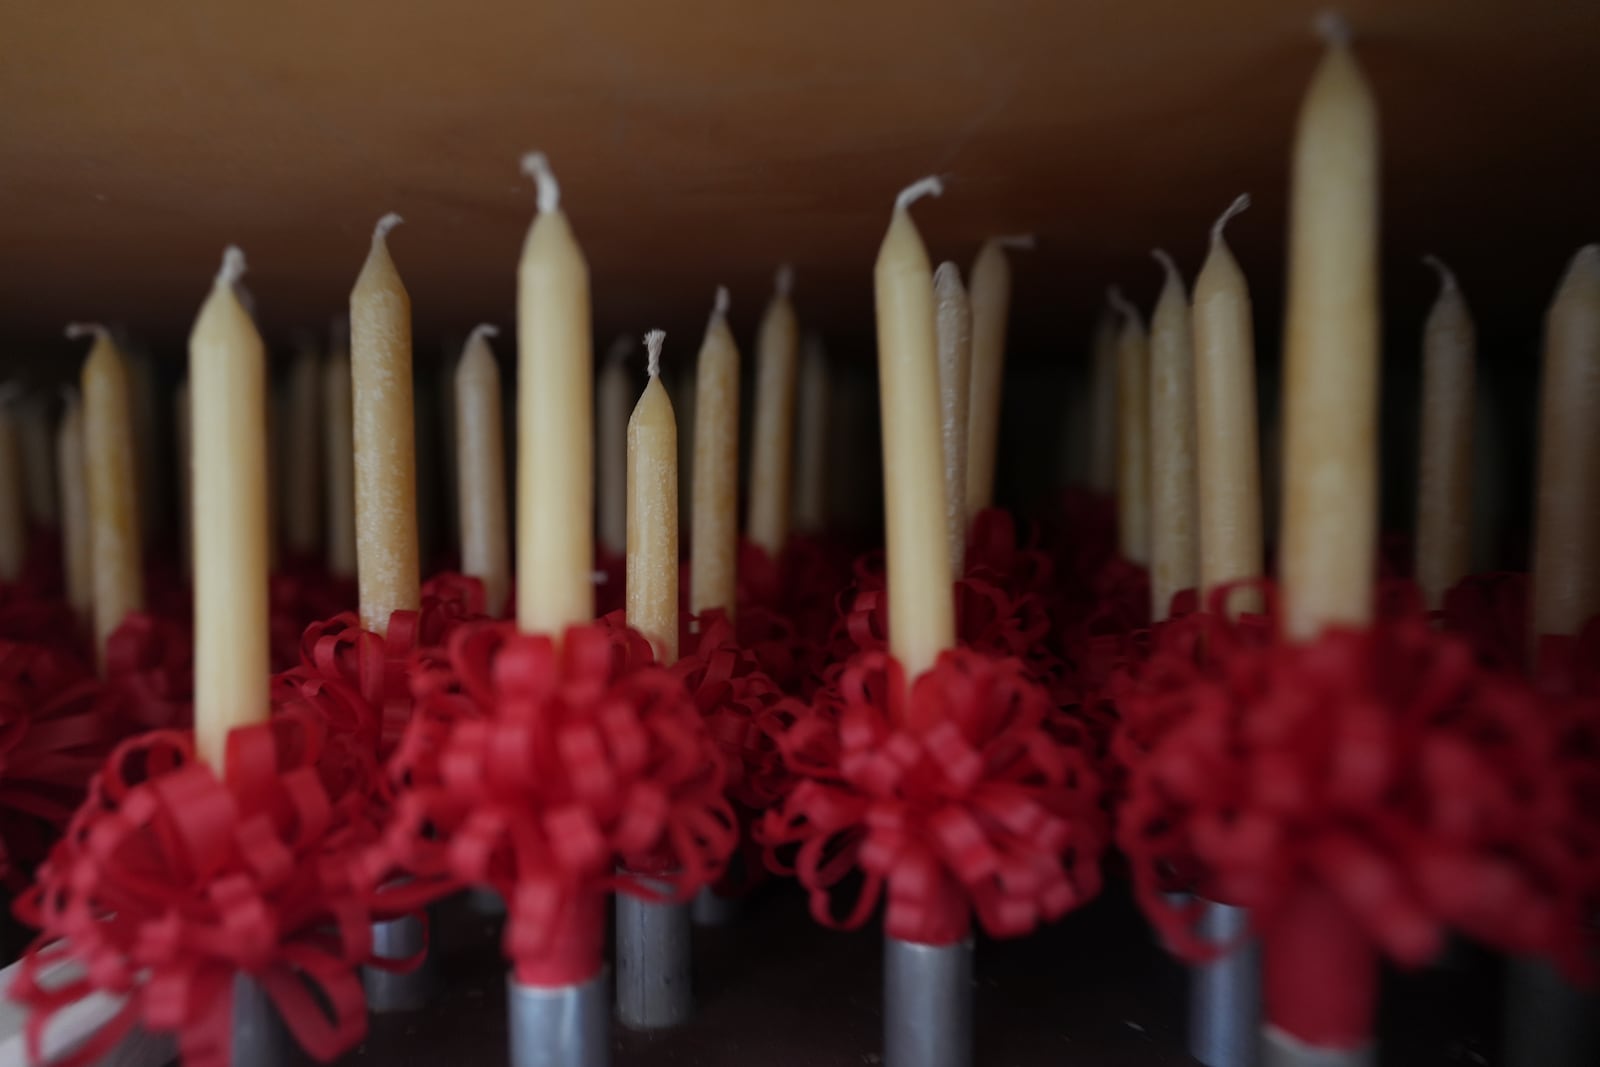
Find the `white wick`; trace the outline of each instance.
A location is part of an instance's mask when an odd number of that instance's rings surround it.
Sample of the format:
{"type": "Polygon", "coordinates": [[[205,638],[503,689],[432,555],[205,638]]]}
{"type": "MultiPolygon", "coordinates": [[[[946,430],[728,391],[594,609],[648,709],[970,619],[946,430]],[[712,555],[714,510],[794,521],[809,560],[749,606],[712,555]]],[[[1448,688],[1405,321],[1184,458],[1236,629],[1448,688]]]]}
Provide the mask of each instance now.
{"type": "Polygon", "coordinates": [[[713,312],[713,320],[726,317],[730,307],[730,295],[726,286],[718,286],[715,292],[713,312]]]}
{"type": "Polygon", "coordinates": [[[499,331],[496,325],[489,323],[480,323],[471,331],[466,342],[467,346],[480,339],[486,340],[498,336],[499,331]]]}
{"type": "Polygon", "coordinates": [[[71,323],[65,329],[65,337],[75,340],[87,337],[101,338],[110,336],[110,332],[104,325],[97,323],[71,323]]]}
{"type": "Polygon", "coordinates": [[[1251,199],[1249,193],[1241,193],[1215,222],[1211,230],[1211,240],[1213,244],[1221,243],[1223,237],[1223,231],[1226,224],[1234,217],[1250,207],[1251,199]]]}
{"type": "Polygon", "coordinates": [[[560,187],[549,166],[547,158],[542,152],[534,151],[523,155],[521,162],[521,168],[524,174],[534,179],[537,189],[537,206],[539,213],[543,214],[558,211],[560,202],[560,187]]]}
{"type": "Polygon", "coordinates": [[[1008,235],[995,238],[995,242],[999,247],[1009,250],[1032,250],[1036,247],[1037,241],[1036,235],[1031,233],[1008,235]]]}
{"type": "Polygon", "coordinates": [[[1169,282],[1175,282],[1181,285],[1181,278],[1176,265],[1172,258],[1165,250],[1157,248],[1151,251],[1152,257],[1161,265],[1169,282]]]}
{"type": "Polygon", "coordinates": [[[650,378],[659,378],[661,349],[666,335],[664,331],[657,329],[648,332],[644,338],[647,351],[647,372],[650,378]]]}
{"type": "Polygon", "coordinates": [[[387,235],[397,226],[404,221],[398,213],[392,212],[386,214],[377,221],[373,235],[373,242],[377,243],[386,240],[387,235]]]}
{"type": "Polygon", "coordinates": [[[1445,295],[1458,289],[1456,278],[1448,266],[1438,256],[1427,254],[1421,258],[1424,264],[1436,271],[1439,277],[1441,285],[1441,296],[1445,295]]]}
{"type": "Polygon", "coordinates": [[[912,203],[926,196],[941,196],[944,189],[943,180],[937,176],[928,176],[910,184],[899,193],[895,201],[896,210],[903,211],[909,208],[912,203]]]}
{"type": "Polygon", "coordinates": [[[1107,299],[1113,310],[1125,317],[1130,322],[1138,323],[1140,319],[1138,311],[1123,295],[1118,287],[1112,285],[1107,292],[1107,299]]]}
{"type": "Polygon", "coordinates": [[[1342,12],[1334,9],[1329,9],[1318,13],[1314,19],[1313,25],[1316,33],[1330,46],[1341,47],[1348,46],[1353,38],[1353,32],[1349,22],[1342,12]]]}
{"type": "Polygon", "coordinates": [[[230,245],[225,248],[220,269],[216,277],[216,284],[230,287],[236,286],[246,271],[246,262],[244,254],[237,246],[230,245]]]}
{"type": "Polygon", "coordinates": [[[792,291],[794,279],[794,270],[792,265],[786,263],[779,267],[776,275],[775,284],[776,294],[781,297],[788,297],[792,291]]]}

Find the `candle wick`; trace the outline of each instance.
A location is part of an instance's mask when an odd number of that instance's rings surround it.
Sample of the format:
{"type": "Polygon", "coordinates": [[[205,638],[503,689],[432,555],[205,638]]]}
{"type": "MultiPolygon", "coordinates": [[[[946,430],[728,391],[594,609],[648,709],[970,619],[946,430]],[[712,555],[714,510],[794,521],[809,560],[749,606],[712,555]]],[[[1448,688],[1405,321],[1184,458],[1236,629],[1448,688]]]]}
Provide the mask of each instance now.
{"type": "Polygon", "coordinates": [[[661,349],[666,335],[664,331],[657,329],[648,332],[645,337],[645,343],[647,350],[647,373],[651,379],[659,378],[661,349]]]}
{"type": "Polygon", "coordinates": [[[1162,267],[1168,282],[1182,286],[1182,279],[1174,260],[1165,250],[1159,248],[1152,250],[1152,256],[1162,267]]]}
{"type": "Polygon", "coordinates": [[[221,266],[215,280],[215,284],[223,286],[236,287],[246,270],[246,263],[244,253],[237,246],[229,245],[224,250],[221,266]]]}
{"type": "Polygon", "coordinates": [[[1335,47],[1347,47],[1353,39],[1353,30],[1348,20],[1341,11],[1329,9],[1318,13],[1313,22],[1315,31],[1327,45],[1335,47]]]}
{"type": "Polygon", "coordinates": [[[730,307],[730,299],[729,292],[726,286],[718,286],[715,293],[712,322],[726,317],[730,307]]]}
{"type": "Polygon", "coordinates": [[[945,188],[942,179],[937,176],[927,176],[905,187],[898,195],[895,204],[897,211],[904,211],[914,202],[926,196],[940,196],[945,188]]]}
{"type": "Polygon", "coordinates": [[[373,238],[374,243],[385,241],[389,233],[404,221],[398,213],[390,212],[379,219],[375,227],[373,238]]]}
{"type": "Polygon", "coordinates": [[[1228,221],[1251,206],[1251,199],[1249,193],[1242,193],[1237,197],[1215,222],[1211,230],[1211,244],[1221,243],[1223,239],[1223,231],[1228,221]]]}
{"type": "Polygon", "coordinates": [[[1452,271],[1440,258],[1432,254],[1427,254],[1422,257],[1422,262],[1436,272],[1440,280],[1441,288],[1440,296],[1459,291],[1457,281],[1452,271]]]}
{"type": "Polygon", "coordinates": [[[521,162],[521,168],[524,174],[534,179],[537,190],[537,208],[540,214],[552,213],[559,210],[560,198],[560,187],[549,166],[547,158],[542,152],[533,151],[523,155],[521,162]]]}
{"type": "Polygon", "coordinates": [[[1107,289],[1107,300],[1114,311],[1130,322],[1139,323],[1140,319],[1138,311],[1123,295],[1118,287],[1113,286],[1107,289]]]}
{"type": "Polygon", "coordinates": [[[480,323],[470,332],[466,345],[470,346],[474,341],[496,337],[499,333],[498,327],[490,323],[480,323]]]}
{"type": "Polygon", "coordinates": [[[994,239],[997,246],[1007,250],[1033,250],[1037,244],[1036,234],[1030,233],[1002,236],[994,239]]]}
{"type": "Polygon", "coordinates": [[[65,329],[65,335],[68,339],[75,340],[87,337],[100,338],[110,338],[110,332],[104,325],[97,323],[70,323],[65,329]]]}
{"type": "Polygon", "coordinates": [[[776,294],[781,297],[787,297],[791,294],[794,280],[794,270],[791,264],[784,264],[778,268],[775,281],[776,294]]]}

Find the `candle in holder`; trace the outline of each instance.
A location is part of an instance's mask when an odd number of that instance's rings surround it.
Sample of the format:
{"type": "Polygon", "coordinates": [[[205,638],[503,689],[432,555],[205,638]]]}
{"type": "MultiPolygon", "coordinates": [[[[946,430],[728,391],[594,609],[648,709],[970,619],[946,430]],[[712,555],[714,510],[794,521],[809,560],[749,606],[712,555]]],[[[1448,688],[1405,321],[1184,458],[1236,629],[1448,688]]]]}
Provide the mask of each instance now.
{"type": "Polygon", "coordinates": [[[903,667],[908,683],[932,666],[940,653],[954,645],[954,599],[946,520],[936,320],[932,273],[925,246],[907,210],[918,198],[942,193],[942,182],[932,177],[915,182],[899,194],[873,270],[882,428],[890,650],[903,667]]]}
{"type": "Polygon", "coordinates": [[[819,337],[811,334],[803,344],[799,374],[795,468],[794,521],[799,529],[811,533],[823,532],[828,526],[828,494],[827,459],[830,406],[830,377],[826,353],[819,337]]]}
{"type": "Polygon", "coordinates": [[[82,408],[75,393],[68,392],[57,436],[57,466],[61,496],[59,510],[61,517],[63,566],[67,601],[79,623],[88,624],[92,618],[94,595],[93,590],[91,524],[86,475],[82,408]]]}
{"type": "Polygon", "coordinates": [[[282,510],[285,547],[290,556],[306,560],[318,551],[321,536],[320,497],[320,476],[321,464],[319,427],[322,420],[320,397],[321,377],[320,359],[314,348],[305,343],[296,354],[290,367],[286,397],[282,510]]]}
{"type": "Polygon", "coordinates": [[[322,386],[325,508],[326,518],[326,561],[330,574],[342,578],[354,578],[357,571],[353,437],[352,369],[348,347],[348,328],[342,321],[336,329],[332,349],[323,370],[322,386]]]}
{"type": "Polygon", "coordinates": [[[498,331],[490,324],[476,326],[465,345],[455,372],[454,384],[459,532],[463,573],[483,582],[488,613],[496,618],[506,609],[510,583],[504,438],[500,373],[488,340],[498,331]]]}
{"type": "Polygon", "coordinates": [[[964,506],[968,521],[978,512],[992,505],[1001,410],[1007,322],[1011,296],[1011,275],[1005,249],[1033,247],[1032,235],[991,238],[981,248],[971,271],[969,294],[971,343],[966,455],[967,466],[964,506]]]}
{"type": "Polygon", "coordinates": [[[189,340],[189,371],[194,461],[195,732],[198,755],[220,773],[225,768],[227,734],[236,727],[265,722],[270,710],[266,472],[265,353],[256,328],[232,289],[244,266],[243,254],[230,246],[211,292],[201,309],[189,340]]]}
{"type": "Polygon", "coordinates": [[[629,415],[630,385],[626,362],[636,343],[632,338],[620,337],[613,343],[603,362],[596,387],[597,425],[596,457],[598,484],[598,541],[608,552],[621,555],[626,549],[627,523],[627,427],[629,415]]]}
{"type": "Polygon", "coordinates": [[[377,223],[366,261],[350,295],[352,395],[357,569],[362,627],[377,634],[386,634],[392,612],[420,608],[420,576],[416,503],[410,300],[387,248],[386,236],[402,219],[391,213],[377,223]]]}
{"type": "Polygon", "coordinates": [[[93,633],[99,662],[103,670],[106,641],[128,613],[142,610],[144,603],[141,530],[138,515],[136,456],[132,442],[132,411],[126,361],[108,331],[101,326],[69,326],[68,337],[91,335],[95,338],[81,373],[84,432],[84,463],[88,492],[93,563],[94,613],[93,633]]]}
{"type": "Polygon", "coordinates": [[[1139,564],[1149,564],[1150,538],[1149,516],[1150,498],[1148,340],[1138,311],[1114,289],[1109,294],[1110,304],[1122,319],[1116,345],[1116,418],[1117,515],[1119,552],[1126,559],[1139,564]]]}
{"type": "Polygon", "coordinates": [[[626,623],[649,639],[658,663],[671,665],[678,657],[679,554],[678,550],[677,434],[672,405],[659,376],[661,349],[665,334],[658,330],[647,334],[648,380],[627,424],[627,492],[626,623]]]}
{"type": "Polygon", "coordinates": [[[21,577],[26,562],[27,532],[27,498],[21,441],[14,397],[0,398],[0,582],[15,582],[21,577]]]}
{"type": "Polygon", "coordinates": [[[736,610],[739,401],[739,353],[726,320],[729,303],[728,290],[719,286],[698,359],[694,414],[694,459],[692,492],[690,612],[695,615],[719,608],[732,620],[736,610]]]}
{"type": "Polygon", "coordinates": [[[971,383],[972,319],[969,300],[956,263],[944,262],[936,269],[933,276],[936,305],[936,329],[945,493],[946,525],[952,578],[959,578],[963,571],[968,520],[967,504],[969,395],[971,383]]]}
{"type": "MultiPolygon", "coordinates": [[[[1240,196],[1212,227],[1209,253],[1194,284],[1192,306],[1196,401],[1195,410],[1198,499],[1199,581],[1204,593],[1230,582],[1260,578],[1263,568],[1259,441],[1250,296],[1244,275],[1222,236],[1227,221],[1249,205],[1249,196],[1240,196]]],[[[1259,591],[1239,590],[1230,597],[1229,610],[1256,612],[1263,606],[1259,591]]]]}
{"type": "Polygon", "coordinates": [[[531,153],[523,159],[523,168],[538,184],[538,215],[526,237],[518,270],[519,426],[517,525],[517,619],[521,630],[558,637],[569,627],[593,620],[593,424],[591,322],[588,266],[560,204],[560,189],[542,153],[531,153]]]}
{"type": "Polygon", "coordinates": [[[1377,534],[1377,414],[1379,351],[1378,252],[1379,211],[1377,110],[1369,85],[1342,37],[1334,37],[1303,101],[1298,120],[1291,170],[1283,425],[1284,461],[1280,580],[1284,632],[1294,639],[1314,638],[1328,624],[1365,625],[1372,616],[1377,534]]]}
{"type": "Polygon", "coordinates": [[[775,560],[788,538],[791,500],[791,468],[794,431],[795,393],[799,342],[797,321],[790,295],[793,279],[793,269],[786,265],[777,272],[775,292],[764,313],[757,337],[755,393],[750,460],[750,480],[746,536],[775,560]]]}
{"type": "Polygon", "coordinates": [[[1440,276],[1441,288],[1424,326],[1422,361],[1422,402],[1414,573],[1428,609],[1440,609],[1445,593],[1468,574],[1471,549],[1471,502],[1475,335],[1472,317],[1453,274],[1436,258],[1426,257],[1440,276]]]}
{"type": "Polygon", "coordinates": [[[1151,618],[1158,621],[1169,617],[1173,595],[1197,586],[1199,558],[1196,538],[1195,389],[1194,357],[1188,298],[1175,264],[1167,254],[1158,250],[1154,255],[1165,271],[1165,281],[1152,315],[1149,339],[1150,561],[1151,618]]]}

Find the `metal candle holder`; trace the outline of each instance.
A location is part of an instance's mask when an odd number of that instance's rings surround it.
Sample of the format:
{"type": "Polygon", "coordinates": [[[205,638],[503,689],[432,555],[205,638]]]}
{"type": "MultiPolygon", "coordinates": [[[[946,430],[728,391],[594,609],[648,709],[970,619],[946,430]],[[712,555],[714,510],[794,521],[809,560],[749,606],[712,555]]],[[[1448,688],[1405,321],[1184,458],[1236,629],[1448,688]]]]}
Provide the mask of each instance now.
{"type": "Polygon", "coordinates": [[[610,1001],[607,972],[603,969],[585,983],[556,987],[527,986],[517,982],[513,972],[507,976],[508,1020],[511,1067],[611,1067],[610,1001]]]}
{"type": "MultiPolygon", "coordinates": [[[[435,982],[435,969],[431,950],[412,971],[401,973],[370,966],[362,967],[362,980],[369,1009],[376,1014],[414,1011],[424,1007],[433,993],[435,982]]],[[[414,957],[428,946],[426,920],[422,915],[409,915],[396,919],[372,924],[373,955],[380,958],[400,960],[414,957]]]]}
{"type": "Polygon", "coordinates": [[[689,905],[672,903],[654,903],[623,893],[616,894],[616,998],[618,1018],[622,1025],[634,1030],[658,1030],[686,1023],[692,1013],[691,952],[692,945],[689,905]]]}
{"type": "MultiPolygon", "coordinates": [[[[1207,1067],[1254,1067],[1258,1059],[1261,1005],[1259,945],[1253,940],[1238,945],[1216,960],[1192,967],[1189,1000],[1189,1049],[1192,1056],[1207,1067]]],[[[1213,944],[1233,944],[1249,931],[1248,910],[1206,901],[1198,929],[1200,936],[1213,944]]]]}
{"type": "Polygon", "coordinates": [[[293,1042],[275,1006],[263,987],[251,975],[239,973],[235,976],[232,996],[231,1067],[286,1067],[293,1052],[293,1042]]]}
{"type": "Polygon", "coordinates": [[[969,939],[951,945],[929,945],[886,937],[884,945],[884,1067],[970,1067],[973,1060],[972,996],[973,941],[969,939]]]}

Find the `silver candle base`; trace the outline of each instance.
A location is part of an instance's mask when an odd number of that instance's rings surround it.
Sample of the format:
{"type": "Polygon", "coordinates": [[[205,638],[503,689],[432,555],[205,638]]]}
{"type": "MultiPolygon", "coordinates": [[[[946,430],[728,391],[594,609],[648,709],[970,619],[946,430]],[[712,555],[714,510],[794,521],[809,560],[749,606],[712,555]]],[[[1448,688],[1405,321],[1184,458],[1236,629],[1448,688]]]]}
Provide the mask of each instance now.
{"type": "MultiPolygon", "coordinates": [[[[1252,939],[1213,961],[1191,968],[1188,1039],[1190,1055],[1206,1067],[1255,1067],[1258,1059],[1261,1009],[1260,956],[1258,944],[1252,939]]],[[[1230,944],[1245,936],[1249,926],[1248,910],[1208,901],[1197,928],[1201,937],[1214,944],[1230,944]]]]}
{"type": "Polygon", "coordinates": [[[1321,1048],[1308,1045],[1270,1024],[1263,1028],[1261,1035],[1261,1067],[1375,1067],[1377,1061],[1375,1047],[1370,1045],[1355,1049],[1342,1050],[1321,1048]]]}
{"type": "Polygon", "coordinates": [[[690,904],[692,921],[696,926],[715,927],[731,925],[738,917],[742,909],[742,904],[740,898],[722,896],[709,886],[701,889],[695,896],[690,904]]]}
{"type": "Polygon", "coordinates": [[[1505,1003],[1505,1036],[1504,1063],[1509,1067],[1593,1067],[1600,1062],[1600,997],[1571,986],[1552,965],[1540,958],[1514,958],[1508,967],[1505,1003]]]}
{"type": "Polygon", "coordinates": [[[953,945],[928,945],[886,937],[884,944],[884,1067],[970,1067],[973,1059],[972,998],[973,943],[970,939],[953,945]]]}
{"type": "Polygon", "coordinates": [[[645,1031],[671,1028],[687,1022],[692,1012],[691,958],[693,954],[688,904],[651,903],[620,892],[616,897],[616,1000],[618,1020],[628,1029],[645,1031]]]}
{"type": "Polygon", "coordinates": [[[240,973],[235,976],[232,996],[231,1067],[286,1067],[293,1052],[293,1043],[277,1009],[262,986],[251,976],[240,973]]]}
{"type": "Polygon", "coordinates": [[[587,982],[573,986],[541,987],[521,985],[512,973],[507,976],[508,1020],[511,1067],[611,1067],[610,1007],[607,974],[603,969],[587,982]]]}
{"type": "MultiPolygon", "coordinates": [[[[434,992],[435,974],[431,950],[415,968],[407,972],[395,972],[372,966],[363,966],[361,976],[369,1010],[378,1014],[415,1011],[424,1007],[434,992]]],[[[380,958],[398,960],[414,957],[428,946],[426,920],[420,915],[412,915],[389,921],[372,923],[373,954],[380,958]]]]}

